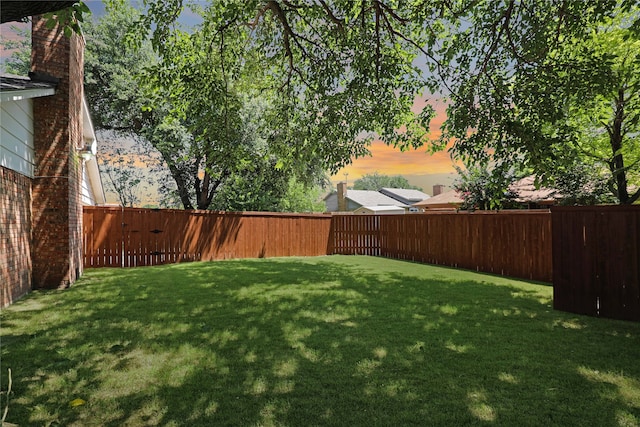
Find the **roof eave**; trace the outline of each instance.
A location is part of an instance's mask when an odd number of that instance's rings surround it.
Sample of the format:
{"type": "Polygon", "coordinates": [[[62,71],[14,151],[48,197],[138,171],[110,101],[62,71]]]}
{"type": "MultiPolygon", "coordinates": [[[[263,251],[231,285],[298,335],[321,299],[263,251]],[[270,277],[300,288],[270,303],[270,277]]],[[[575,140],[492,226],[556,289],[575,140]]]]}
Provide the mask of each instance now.
{"type": "Polygon", "coordinates": [[[12,90],[5,90],[0,93],[0,102],[20,101],[23,100],[41,97],[50,96],[55,94],[55,88],[51,87],[52,88],[35,88],[12,90]]]}

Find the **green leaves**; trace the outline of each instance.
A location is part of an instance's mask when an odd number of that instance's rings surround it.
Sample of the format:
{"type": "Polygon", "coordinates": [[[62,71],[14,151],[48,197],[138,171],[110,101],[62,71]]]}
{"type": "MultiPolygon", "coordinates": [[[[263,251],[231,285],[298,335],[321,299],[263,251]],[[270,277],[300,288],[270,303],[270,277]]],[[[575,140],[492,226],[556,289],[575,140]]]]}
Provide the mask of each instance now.
{"type": "Polygon", "coordinates": [[[367,190],[378,191],[383,188],[393,188],[416,189],[422,191],[422,189],[418,187],[410,185],[406,179],[400,175],[396,176],[388,176],[375,172],[371,174],[366,174],[354,181],[353,189],[358,190],[367,190]]]}
{"type": "Polygon", "coordinates": [[[471,166],[465,170],[457,168],[459,178],[454,184],[454,188],[461,196],[463,200],[462,209],[472,211],[477,209],[482,210],[497,210],[512,207],[512,202],[516,195],[509,191],[509,187],[515,180],[515,173],[505,165],[498,165],[491,167],[486,166],[471,166]]]}
{"type": "Polygon", "coordinates": [[[215,178],[231,174],[253,155],[274,155],[276,170],[289,172],[300,178],[308,165],[334,172],[355,157],[368,154],[368,143],[375,137],[402,150],[425,145],[434,111],[429,105],[421,111],[412,111],[415,98],[426,89],[450,98],[447,117],[440,140],[430,149],[443,149],[454,139],[454,154],[464,160],[486,165],[494,158],[500,165],[533,167],[540,176],[552,176],[553,171],[572,164],[575,153],[582,153],[591,137],[617,134],[608,159],[617,177],[627,173],[635,184],[636,157],[632,154],[638,122],[637,34],[638,10],[633,2],[606,0],[585,4],[583,0],[515,2],[506,0],[489,2],[429,0],[401,1],[322,1],[295,3],[287,1],[230,0],[196,5],[193,10],[201,15],[202,23],[188,32],[180,29],[175,20],[191,4],[177,0],[147,0],[145,13],[136,20],[139,41],[149,33],[159,61],[148,65],[143,81],[145,108],[141,123],[157,126],[164,114],[176,119],[191,137],[174,147],[181,155],[166,152],[163,157],[189,163],[175,169],[189,172],[191,178],[183,180],[185,198],[204,177],[215,178]],[[240,116],[252,101],[249,97],[264,101],[260,120],[240,116]],[[605,123],[599,127],[585,121],[588,116],[605,123]],[[610,106],[625,106],[613,114],[610,106]]]}
{"type": "MultiPolygon", "coordinates": [[[[201,9],[203,23],[190,37],[198,40],[199,47],[196,53],[206,52],[211,68],[202,72],[211,80],[222,79],[228,89],[244,90],[247,84],[243,76],[249,75],[255,89],[272,92],[280,100],[273,105],[278,110],[270,132],[273,145],[283,147],[281,153],[302,162],[315,162],[330,170],[336,170],[350,161],[352,157],[364,154],[369,138],[362,135],[375,133],[388,143],[402,148],[422,146],[431,114],[424,114],[418,119],[411,112],[414,97],[422,90],[424,83],[420,70],[412,64],[423,42],[421,23],[408,20],[413,12],[412,6],[392,2],[317,2],[298,4],[280,1],[266,2],[232,0],[210,4],[201,9]],[[397,131],[404,126],[408,131],[397,131]]],[[[175,44],[180,35],[178,30],[170,30],[178,3],[149,2],[149,10],[141,22],[147,30],[152,21],[160,28],[154,32],[155,47],[163,60],[162,69],[175,71],[183,63],[200,70],[197,56],[192,55],[192,47],[181,49],[176,56],[175,44]]],[[[173,87],[188,93],[203,93],[202,80],[174,74],[173,87]]]]}
{"type": "Polygon", "coordinates": [[[65,37],[71,37],[74,33],[81,34],[80,23],[84,22],[84,17],[92,12],[82,0],[70,7],[56,12],[47,13],[43,15],[46,20],[45,27],[49,29],[52,29],[59,25],[61,27],[65,37]]]}
{"type": "Polygon", "coordinates": [[[608,0],[591,3],[569,1],[558,4],[543,1],[521,2],[500,1],[477,4],[460,15],[445,13],[442,20],[452,34],[463,34],[458,23],[465,22],[464,38],[454,36],[442,44],[437,56],[442,58],[439,69],[451,92],[452,99],[441,140],[455,139],[454,154],[465,161],[485,163],[492,159],[500,163],[533,167],[538,175],[550,177],[558,170],[570,168],[577,158],[607,166],[617,163],[612,169],[620,179],[615,189],[620,203],[626,203],[631,199],[624,195],[629,184],[620,175],[635,169],[635,161],[625,162],[626,156],[635,157],[631,150],[614,146],[634,147],[633,140],[640,130],[634,124],[640,110],[635,90],[628,90],[638,80],[637,65],[630,65],[637,56],[636,38],[630,29],[638,20],[638,7],[625,2],[608,0]],[[609,154],[603,157],[585,143],[596,136],[605,143],[609,154]],[[619,100],[624,98],[624,114],[619,100]]]}

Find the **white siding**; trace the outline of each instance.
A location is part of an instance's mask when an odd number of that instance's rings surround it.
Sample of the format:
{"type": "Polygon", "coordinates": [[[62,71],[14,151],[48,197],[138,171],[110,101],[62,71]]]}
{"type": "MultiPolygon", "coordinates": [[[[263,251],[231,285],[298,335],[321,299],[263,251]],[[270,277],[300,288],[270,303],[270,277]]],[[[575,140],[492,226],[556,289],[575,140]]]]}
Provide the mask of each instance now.
{"type": "Polygon", "coordinates": [[[29,99],[5,102],[0,102],[0,165],[18,172],[29,177],[33,177],[34,171],[33,115],[32,111],[32,101],[29,99]]]}
{"type": "Polygon", "coordinates": [[[83,171],[82,181],[81,198],[83,204],[91,206],[96,204],[94,194],[90,184],[90,180],[86,165],[83,165],[82,171],[83,171]]]}
{"type": "Polygon", "coordinates": [[[84,205],[103,205],[106,203],[105,196],[97,161],[95,157],[92,157],[87,160],[83,161],[82,175],[81,200],[84,205]]]}
{"type": "Polygon", "coordinates": [[[405,210],[403,208],[395,206],[379,206],[369,207],[364,206],[357,208],[354,212],[354,214],[367,214],[386,215],[390,215],[405,214],[405,210]]]}

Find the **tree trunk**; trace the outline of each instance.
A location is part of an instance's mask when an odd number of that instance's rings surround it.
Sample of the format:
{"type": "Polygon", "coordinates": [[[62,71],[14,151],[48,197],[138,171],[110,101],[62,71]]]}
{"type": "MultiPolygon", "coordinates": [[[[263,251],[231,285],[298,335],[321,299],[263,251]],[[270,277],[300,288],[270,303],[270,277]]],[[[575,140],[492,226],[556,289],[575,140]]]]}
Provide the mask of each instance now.
{"type": "MultiPolygon", "coordinates": [[[[231,173],[227,170],[223,170],[220,175],[220,178],[216,180],[212,180],[209,174],[205,172],[204,180],[202,186],[198,189],[199,193],[197,204],[198,204],[197,209],[205,210],[209,208],[212,202],[213,198],[217,192],[219,187],[222,183],[231,173]]],[[[199,183],[199,180],[195,182],[199,183]]]]}
{"type": "Polygon", "coordinates": [[[610,168],[616,183],[616,188],[619,204],[625,204],[629,203],[629,196],[627,186],[627,181],[623,155],[621,151],[623,139],[622,130],[622,126],[624,118],[624,91],[622,88],[618,90],[618,96],[615,102],[615,115],[613,124],[609,130],[610,143],[613,157],[610,163],[610,168]]]}
{"type": "Polygon", "coordinates": [[[189,192],[187,187],[187,183],[182,175],[181,171],[177,168],[170,157],[165,155],[162,151],[161,154],[170,171],[171,175],[176,183],[178,190],[178,194],[185,210],[192,210],[194,209],[189,196],[189,192]]]}

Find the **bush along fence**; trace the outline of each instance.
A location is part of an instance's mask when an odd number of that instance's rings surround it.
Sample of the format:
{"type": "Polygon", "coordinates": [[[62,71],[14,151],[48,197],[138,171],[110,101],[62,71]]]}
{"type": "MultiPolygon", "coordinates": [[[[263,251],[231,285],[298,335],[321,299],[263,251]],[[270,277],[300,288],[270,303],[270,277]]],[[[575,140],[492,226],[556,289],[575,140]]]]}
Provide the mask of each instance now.
{"type": "Polygon", "coordinates": [[[554,208],[550,211],[450,212],[398,215],[338,215],[316,214],[246,213],[93,207],[84,207],[84,267],[124,267],[152,265],[188,261],[289,256],[312,256],[332,254],[355,254],[387,257],[461,268],[513,277],[554,283],[554,308],[575,313],[640,321],[640,206],[623,207],[612,206],[591,208],[554,208]]]}

